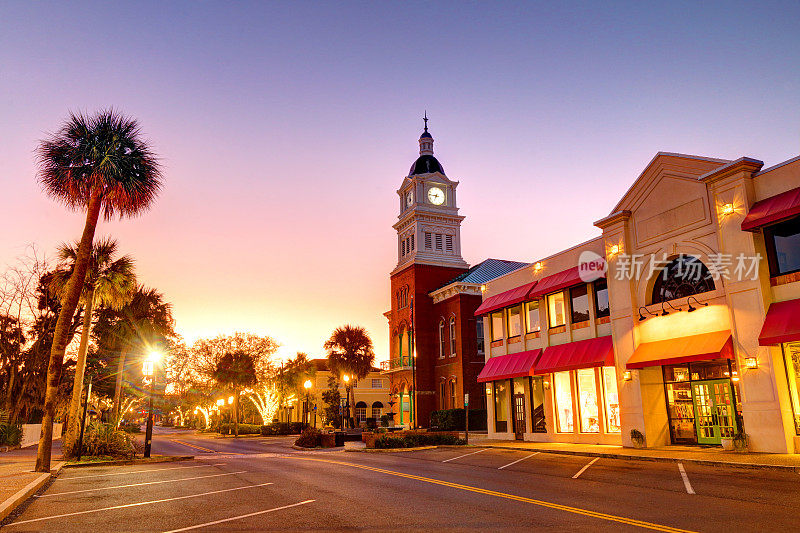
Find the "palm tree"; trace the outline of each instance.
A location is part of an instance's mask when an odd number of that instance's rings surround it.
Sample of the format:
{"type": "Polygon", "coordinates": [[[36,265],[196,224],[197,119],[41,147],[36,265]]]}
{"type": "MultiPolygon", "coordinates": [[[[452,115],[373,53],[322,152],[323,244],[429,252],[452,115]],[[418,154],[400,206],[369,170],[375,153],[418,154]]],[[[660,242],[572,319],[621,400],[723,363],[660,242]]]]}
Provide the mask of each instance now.
{"type": "MultiPolygon", "coordinates": [[[[67,418],[67,431],[63,441],[64,456],[71,456],[78,439],[80,402],[90,333],[92,326],[93,311],[97,305],[119,310],[131,299],[136,286],[136,279],[133,266],[133,260],[127,255],[114,260],[117,249],[117,242],[107,237],[93,245],[83,291],[81,297],[83,309],[83,323],[70,405],[67,418]]],[[[57,271],[52,281],[52,287],[57,295],[61,296],[76,261],[78,245],[63,244],[59,249],[59,260],[71,266],[57,271]]]]}
{"type": "MultiPolygon", "coordinates": [[[[372,368],[375,356],[372,342],[365,328],[359,326],[345,325],[335,329],[330,338],[325,342],[324,348],[327,352],[330,371],[335,375],[347,374],[352,380],[360,380],[367,376],[372,368]]],[[[348,401],[349,405],[355,405],[354,394],[351,385],[348,389],[348,401]],[[354,395],[351,403],[350,394],[354,395]]]]}
{"type": "Polygon", "coordinates": [[[164,301],[164,296],[155,289],[139,286],[129,302],[118,312],[120,319],[116,322],[115,327],[119,352],[117,364],[116,380],[112,414],[115,420],[119,422],[121,413],[122,387],[126,360],[129,353],[134,350],[144,353],[158,344],[160,340],[173,335],[173,319],[170,304],[164,301]]]}
{"type": "Polygon", "coordinates": [[[250,355],[241,350],[226,353],[218,362],[213,374],[213,378],[223,387],[231,389],[234,398],[233,407],[234,411],[233,416],[235,437],[238,437],[239,399],[240,393],[242,389],[253,386],[257,383],[257,379],[254,358],[250,355]]]}
{"type": "Polygon", "coordinates": [[[160,190],[162,177],[159,164],[148,143],[143,140],[137,121],[121,115],[112,109],[90,117],[72,112],[59,131],[41,142],[37,150],[38,178],[47,194],[64,203],[68,208],[86,212],[86,221],[78,248],[73,271],[65,287],[49,357],[42,432],[37,453],[36,471],[48,472],[50,468],[53,422],[57,397],[70,325],[79,302],[89,264],[94,236],[100,213],[107,219],[117,216],[134,216],[149,208],[160,190]]]}

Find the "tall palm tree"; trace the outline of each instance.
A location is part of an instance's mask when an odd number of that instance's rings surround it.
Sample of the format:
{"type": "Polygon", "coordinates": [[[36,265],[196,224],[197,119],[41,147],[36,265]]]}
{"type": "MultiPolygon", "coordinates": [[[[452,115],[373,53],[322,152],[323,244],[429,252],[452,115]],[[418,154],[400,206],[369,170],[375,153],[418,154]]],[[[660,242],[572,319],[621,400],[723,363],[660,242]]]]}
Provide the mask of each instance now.
{"type": "Polygon", "coordinates": [[[234,400],[233,405],[233,413],[234,431],[235,437],[238,437],[239,403],[240,394],[242,389],[253,386],[257,383],[257,379],[254,358],[240,349],[235,351],[226,353],[218,362],[213,374],[213,377],[218,384],[232,391],[234,400]]]}
{"type": "MultiPolygon", "coordinates": [[[[331,336],[324,344],[324,348],[327,352],[330,371],[335,375],[347,374],[351,379],[358,380],[362,379],[368,375],[373,365],[375,356],[372,342],[365,328],[359,326],[345,325],[335,329],[331,336]]],[[[347,387],[348,396],[352,395],[352,400],[348,398],[349,405],[355,406],[353,387],[347,387]]]]}
{"type": "Polygon", "coordinates": [[[118,338],[119,353],[118,357],[115,389],[112,414],[115,420],[119,421],[121,412],[122,387],[126,361],[128,356],[132,351],[137,350],[143,354],[159,344],[161,340],[174,334],[171,306],[157,290],[139,286],[130,300],[119,312],[120,319],[116,324],[116,331],[118,338]]]}
{"type": "MultiPolygon", "coordinates": [[[[114,260],[117,250],[117,241],[106,237],[93,245],[81,298],[83,310],[83,323],[79,348],[76,364],[73,388],[67,419],[67,428],[62,447],[66,456],[71,456],[78,441],[80,401],[90,333],[92,327],[93,311],[97,305],[119,310],[132,298],[136,285],[133,261],[128,255],[114,260]]],[[[64,244],[58,250],[59,259],[68,266],[57,271],[52,281],[54,292],[60,296],[63,292],[77,258],[78,243],[74,245],[64,244]]]]}
{"type": "Polygon", "coordinates": [[[90,117],[77,113],[71,113],[58,132],[41,142],[37,150],[38,178],[47,194],[62,202],[70,209],[86,212],[86,221],[78,248],[73,271],[65,287],[49,358],[42,430],[37,453],[36,471],[48,472],[50,468],[53,422],[58,391],[68,336],[68,329],[78,305],[89,263],[95,231],[101,211],[106,218],[135,216],[148,208],[160,191],[162,176],[159,164],[148,143],[143,140],[137,121],[124,116],[113,110],[107,110],[90,117]]]}

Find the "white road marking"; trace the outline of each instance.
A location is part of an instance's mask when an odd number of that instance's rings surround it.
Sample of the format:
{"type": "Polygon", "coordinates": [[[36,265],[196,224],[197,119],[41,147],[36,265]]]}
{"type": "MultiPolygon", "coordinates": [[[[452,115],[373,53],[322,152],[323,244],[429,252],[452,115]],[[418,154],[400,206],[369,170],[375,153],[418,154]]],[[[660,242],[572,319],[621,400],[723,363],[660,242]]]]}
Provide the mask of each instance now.
{"type": "Polygon", "coordinates": [[[448,462],[468,456],[483,452],[489,450],[487,449],[482,449],[477,451],[469,453],[459,456],[455,457],[442,461],[443,462],[448,462]]]}
{"type": "Polygon", "coordinates": [[[597,457],[593,459],[574,475],[571,478],[576,479],[584,472],[593,464],[597,461],[598,461],[600,457],[597,457]]]}
{"type": "Polygon", "coordinates": [[[261,511],[251,513],[228,518],[196,525],[173,530],[164,533],[176,533],[190,530],[209,526],[258,515],[308,504],[313,502],[316,500],[306,500],[306,501],[261,511]]]}
{"type": "Polygon", "coordinates": [[[89,492],[104,490],[108,490],[141,486],[159,484],[170,483],[209,478],[226,476],[244,473],[248,471],[237,471],[235,472],[225,473],[176,479],[170,480],[164,480],[138,483],[106,487],[69,491],[50,494],[45,494],[36,497],[42,498],[59,496],[73,494],[89,492]]]}
{"type": "Polygon", "coordinates": [[[179,467],[161,468],[124,472],[119,472],[103,474],[90,475],[67,477],[62,477],[60,478],[66,480],[81,479],[114,476],[131,474],[153,472],[157,472],[180,469],[200,468],[204,468],[223,465],[227,463],[214,463],[216,464],[185,466],[179,467]]]}
{"type": "Polygon", "coordinates": [[[119,509],[153,504],[198,497],[227,492],[247,489],[265,486],[274,484],[270,482],[265,483],[206,492],[197,494],[148,501],[87,510],[50,516],[13,522],[3,527],[10,527],[23,524],[67,517],[119,509]]]}
{"type": "Polygon", "coordinates": [[[679,470],[685,486],[686,492],[689,494],[696,494],[689,480],[684,467],[680,461],[678,464],[679,470]]]}
{"type": "Polygon", "coordinates": [[[505,465],[498,467],[498,469],[504,469],[509,466],[511,466],[529,458],[539,454],[541,452],[534,452],[534,453],[505,465]]]}

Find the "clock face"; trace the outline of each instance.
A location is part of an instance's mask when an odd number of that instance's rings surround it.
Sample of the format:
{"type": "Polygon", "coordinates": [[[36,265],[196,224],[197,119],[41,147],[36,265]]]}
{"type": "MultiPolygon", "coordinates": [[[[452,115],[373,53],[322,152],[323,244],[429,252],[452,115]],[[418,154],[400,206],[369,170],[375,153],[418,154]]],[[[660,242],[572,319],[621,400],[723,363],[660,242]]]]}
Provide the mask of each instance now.
{"type": "Polygon", "coordinates": [[[413,193],[410,191],[406,193],[406,206],[410,208],[413,203],[413,193]]]}
{"type": "Polygon", "coordinates": [[[441,188],[435,187],[431,187],[428,191],[428,199],[432,204],[437,205],[442,205],[445,200],[445,195],[441,188]]]}

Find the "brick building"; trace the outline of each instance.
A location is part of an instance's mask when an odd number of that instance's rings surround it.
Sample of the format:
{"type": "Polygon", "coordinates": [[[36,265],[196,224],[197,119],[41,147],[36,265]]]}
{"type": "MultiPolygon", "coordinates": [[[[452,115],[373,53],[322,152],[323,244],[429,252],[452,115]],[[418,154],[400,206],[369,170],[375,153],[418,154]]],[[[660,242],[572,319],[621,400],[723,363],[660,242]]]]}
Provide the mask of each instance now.
{"type": "Polygon", "coordinates": [[[460,225],[464,217],[458,214],[456,195],[457,182],[447,177],[442,166],[433,154],[433,138],[427,129],[427,124],[419,140],[420,153],[397,192],[400,201],[398,221],[393,226],[397,232],[398,263],[390,275],[391,309],[384,314],[388,320],[390,332],[390,360],[382,362],[382,372],[389,377],[392,394],[391,410],[396,425],[428,427],[432,410],[463,406],[465,392],[471,393],[471,404],[483,407],[482,388],[477,386],[477,375],[484,361],[482,323],[474,318],[474,313],[481,301],[481,285],[491,279],[521,267],[523,263],[489,259],[471,268],[461,256],[460,225]]]}

